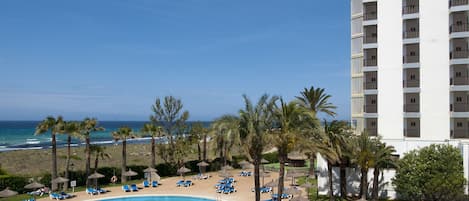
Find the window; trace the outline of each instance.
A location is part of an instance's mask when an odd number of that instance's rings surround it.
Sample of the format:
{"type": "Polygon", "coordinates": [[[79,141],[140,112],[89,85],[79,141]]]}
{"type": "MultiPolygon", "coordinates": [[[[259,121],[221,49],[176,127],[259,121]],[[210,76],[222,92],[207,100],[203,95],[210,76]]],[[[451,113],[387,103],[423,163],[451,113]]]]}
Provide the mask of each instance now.
{"type": "Polygon", "coordinates": [[[411,126],[414,127],[416,126],[416,122],[411,122],[411,126]]]}
{"type": "Polygon", "coordinates": [[[463,125],[463,123],[461,122],[457,122],[457,127],[462,127],[463,125]]]}
{"type": "Polygon", "coordinates": [[[416,103],[416,98],[410,98],[410,102],[412,103],[416,103]]]}
{"type": "Polygon", "coordinates": [[[462,72],[456,72],[455,76],[456,74],[456,77],[461,77],[462,76],[462,72]]]}
{"type": "Polygon", "coordinates": [[[416,77],[415,74],[411,74],[410,76],[410,80],[415,80],[416,77]]]}
{"type": "Polygon", "coordinates": [[[376,100],[372,99],[371,102],[371,104],[376,104],[376,100]]]}
{"type": "Polygon", "coordinates": [[[456,102],[462,102],[462,97],[456,97],[456,102]]]}

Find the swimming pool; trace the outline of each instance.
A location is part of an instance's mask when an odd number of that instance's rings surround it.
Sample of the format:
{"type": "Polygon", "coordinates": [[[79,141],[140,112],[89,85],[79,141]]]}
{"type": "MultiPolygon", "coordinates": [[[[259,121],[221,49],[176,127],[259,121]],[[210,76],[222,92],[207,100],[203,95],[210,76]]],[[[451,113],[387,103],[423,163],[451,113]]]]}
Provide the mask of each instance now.
{"type": "Polygon", "coordinates": [[[131,196],[129,197],[110,198],[108,199],[99,199],[99,201],[216,201],[212,199],[194,197],[184,196],[131,196]]]}

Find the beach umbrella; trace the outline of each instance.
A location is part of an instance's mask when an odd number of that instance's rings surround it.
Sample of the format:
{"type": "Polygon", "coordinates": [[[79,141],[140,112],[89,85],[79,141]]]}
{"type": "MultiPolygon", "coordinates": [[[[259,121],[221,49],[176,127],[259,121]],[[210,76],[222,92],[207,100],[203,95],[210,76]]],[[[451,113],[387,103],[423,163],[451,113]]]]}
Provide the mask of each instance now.
{"type": "Polygon", "coordinates": [[[28,184],[23,187],[26,189],[36,189],[44,187],[44,185],[37,182],[33,182],[33,183],[28,184]]]}
{"type": "Polygon", "coordinates": [[[147,174],[148,176],[149,174],[149,179],[151,182],[151,176],[152,174],[150,173],[157,172],[157,170],[151,167],[149,167],[143,170],[143,172],[147,174]]]}
{"type": "Polygon", "coordinates": [[[100,178],[104,178],[105,176],[97,172],[95,172],[89,176],[88,179],[95,179],[95,184],[96,188],[98,188],[98,184],[97,180],[100,178]]]}
{"type": "Polygon", "coordinates": [[[184,166],[182,167],[177,170],[177,173],[181,175],[183,178],[184,176],[184,174],[192,171],[184,166]]]}
{"type": "Polygon", "coordinates": [[[139,175],[137,174],[139,173],[132,171],[129,167],[129,170],[123,173],[123,176],[130,177],[131,178],[133,176],[139,175]]]}
{"type": "Polygon", "coordinates": [[[202,161],[198,163],[197,164],[198,168],[199,166],[199,171],[201,175],[204,171],[205,172],[206,167],[210,165],[206,162],[204,161],[202,161]]]}
{"type": "Polygon", "coordinates": [[[158,181],[162,178],[155,172],[149,174],[154,174],[155,181],[158,181]]]}
{"type": "Polygon", "coordinates": [[[10,190],[8,186],[7,188],[1,191],[0,192],[0,197],[7,198],[5,197],[10,197],[18,194],[18,192],[10,190]]]}
{"type": "Polygon", "coordinates": [[[69,179],[62,177],[58,177],[54,179],[50,182],[55,183],[64,183],[69,181],[69,179]]]}

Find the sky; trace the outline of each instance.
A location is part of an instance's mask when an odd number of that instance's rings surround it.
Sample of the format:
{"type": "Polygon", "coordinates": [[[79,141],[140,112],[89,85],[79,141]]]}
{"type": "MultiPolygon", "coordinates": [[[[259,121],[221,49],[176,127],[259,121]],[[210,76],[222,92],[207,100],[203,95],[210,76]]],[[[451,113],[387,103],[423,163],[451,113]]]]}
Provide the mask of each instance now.
{"type": "Polygon", "coordinates": [[[255,101],[264,93],[281,96],[287,100],[292,100],[306,87],[322,87],[333,97],[329,100],[338,107],[336,119],[350,120],[350,12],[348,0],[315,1],[311,0],[239,0],[233,1],[211,0],[91,0],[70,1],[55,0],[1,0],[0,8],[0,120],[40,120],[49,115],[63,115],[65,119],[76,120],[94,116],[100,120],[148,120],[156,98],[171,95],[181,99],[192,120],[210,121],[224,114],[236,114],[243,106],[242,93],[255,101]]]}

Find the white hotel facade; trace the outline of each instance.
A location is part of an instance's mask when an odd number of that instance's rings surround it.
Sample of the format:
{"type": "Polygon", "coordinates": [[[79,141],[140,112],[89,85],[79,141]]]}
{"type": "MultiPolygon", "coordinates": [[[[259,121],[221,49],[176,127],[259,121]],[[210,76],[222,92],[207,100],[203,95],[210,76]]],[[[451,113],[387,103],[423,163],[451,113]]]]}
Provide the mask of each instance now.
{"type": "MultiPolygon", "coordinates": [[[[469,179],[469,5],[468,0],[350,0],[351,4],[351,109],[352,125],[359,131],[365,130],[371,135],[380,135],[386,143],[395,147],[400,158],[406,152],[435,143],[448,143],[460,148],[463,156],[465,178],[469,179]]],[[[321,173],[319,179],[320,193],[327,194],[327,173],[327,165],[323,161],[318,163],[321,173]]],[[[396,196],[390,180],[395,172],[391,170],[385,172],[383,194],[392,197],[396,196]]],[[[351,191],[358,191],[358,180],[350,170],[348,179],[357,180],[347,188],[351,191]]],[[[339,192],[338,181],[334,183],[335,193],[339,192]]],[[[372,182],[372,169],[369,174],[370,187],[372,182]]],[[[334,179],[338,179],[338,171],[335,171],[334,179]]]]}

